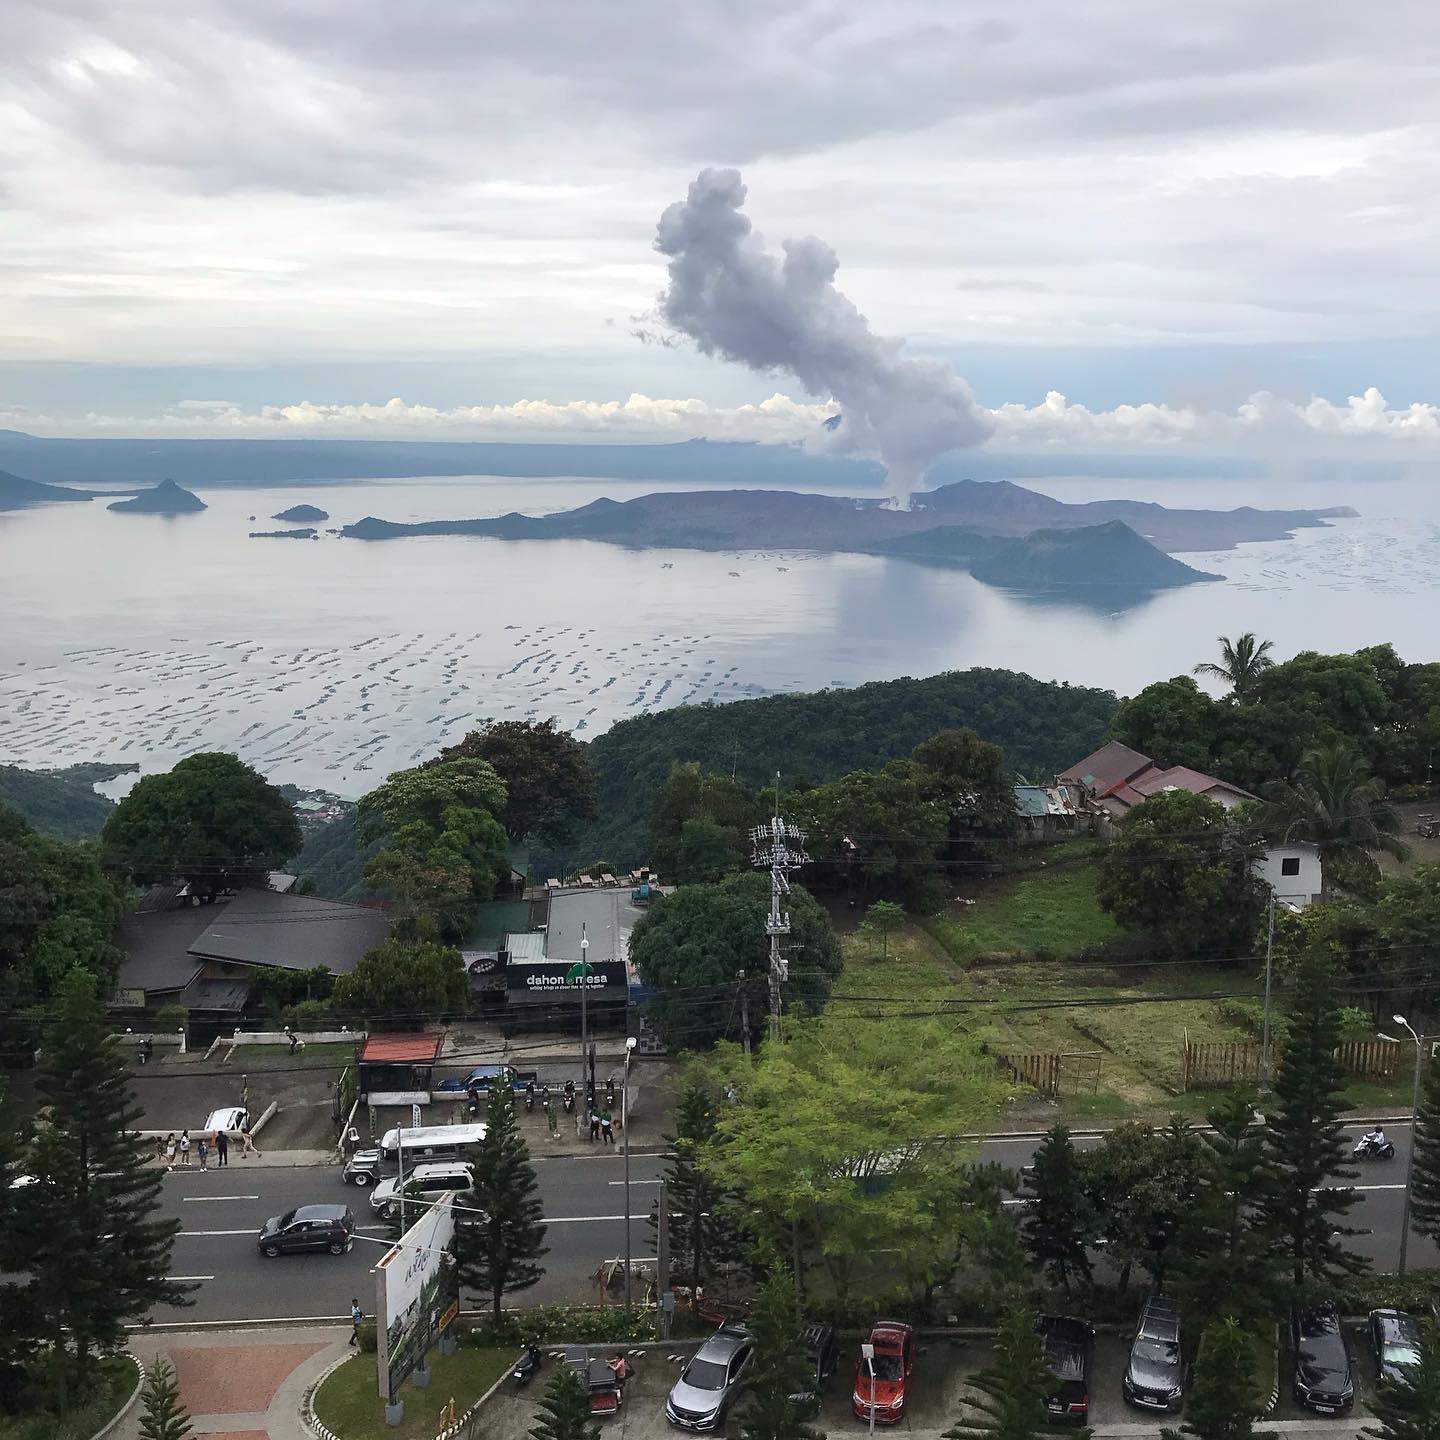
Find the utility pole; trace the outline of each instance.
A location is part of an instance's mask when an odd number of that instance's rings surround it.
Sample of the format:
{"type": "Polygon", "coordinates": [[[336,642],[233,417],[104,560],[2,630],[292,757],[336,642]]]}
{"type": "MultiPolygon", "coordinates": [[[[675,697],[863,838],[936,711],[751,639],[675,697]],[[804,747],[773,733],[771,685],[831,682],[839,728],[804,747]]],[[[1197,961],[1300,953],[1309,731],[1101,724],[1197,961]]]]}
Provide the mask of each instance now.
{"type": "Polygon", "coordinates": [[[781,952],[781,937],[790,933],[790,914],[782,909],[782,899],[790,894],[789,872],[800,868],[810,860],[803,850],[805,836],[803,831],[785,821],[779,814],[780,779],[778,771],[775,778],[775,812],[769,824],[752,829],[753,863],[757,868],[769,869],[771,878],[771,906],[765,929],[770,941],[769,996],[769,1039],[778,1041],[780,1032],[781,984],[788,976],[788,964],[781,952]]]}
{"type": "Polygon", "coordinates": [[[742,1043],[743,1051],[747,1057],[751,1054],[751,1039],[749,1021],[748,992],[746,985],[746,971],[742,969],[737,974],[741,1012],[742,1028],[742,1043]]]}
{"type": "Polygon", "coordinates": [[[665,1304],[670,1291],[670,1279],[668,1185],[662,1180],[659,1186],[657,1205],[657,1299],[659,1306],[659,1333],[661,1341],[669,1339],[671,1311],[665,1304]]]}

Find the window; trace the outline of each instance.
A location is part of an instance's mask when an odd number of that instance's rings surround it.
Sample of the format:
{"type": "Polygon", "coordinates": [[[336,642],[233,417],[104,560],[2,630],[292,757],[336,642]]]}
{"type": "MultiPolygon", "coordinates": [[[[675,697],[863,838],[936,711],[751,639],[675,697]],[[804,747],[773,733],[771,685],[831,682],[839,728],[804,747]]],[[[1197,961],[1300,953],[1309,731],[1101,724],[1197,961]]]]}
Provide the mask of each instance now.
{"type": "Polygon", "coordinates": [[[1297,877],[1300,872],[1300,857],[1283,857],[1281,863],[1281,877],[1297,877]]]}

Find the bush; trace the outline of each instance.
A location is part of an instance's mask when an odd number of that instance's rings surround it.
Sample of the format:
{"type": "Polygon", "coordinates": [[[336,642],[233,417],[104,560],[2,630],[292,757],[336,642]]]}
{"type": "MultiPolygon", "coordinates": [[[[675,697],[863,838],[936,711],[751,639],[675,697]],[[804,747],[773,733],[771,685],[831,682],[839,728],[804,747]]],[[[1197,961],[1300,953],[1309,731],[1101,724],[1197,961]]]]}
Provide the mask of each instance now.
{"type": "Polygon", "coordinates": [[[657,1339],[656,1312],[649,1309],[614,1307],[603,1309],[579,1306],[544,1306],[528,1311],[502,1315],[499,1325],[489,1319],[477,1322],[461,1335],[462,1343],[480,1348],[503,1347],[564,1342],[603,1344],[657,1339]]]}
{"type": "Polygon", "coordinates": [[[358,1328],[357,1342],[360,1352],[368,1354],[375,1354],[377,1347],[377,1332],[375,1319],[363,1320],[358,1328]]]}
{"type": "Polygon", "coordinates": [[[330,1030],[336,1027],[335,1013],[332,1004],[326,1000],[312,999],[297,1002],[282,1009],[279,1017],[281,1024],[297,1032],[330,1030]]]}
{"type": "Polygon", "coordinates": [[[160,1007],[155,1013],[154,1017],[156,1032],[173,1034],[183,1028],[188,1029],[189,1013],[186,1007],[177,1003],[170,1003],[160,1007]]]}

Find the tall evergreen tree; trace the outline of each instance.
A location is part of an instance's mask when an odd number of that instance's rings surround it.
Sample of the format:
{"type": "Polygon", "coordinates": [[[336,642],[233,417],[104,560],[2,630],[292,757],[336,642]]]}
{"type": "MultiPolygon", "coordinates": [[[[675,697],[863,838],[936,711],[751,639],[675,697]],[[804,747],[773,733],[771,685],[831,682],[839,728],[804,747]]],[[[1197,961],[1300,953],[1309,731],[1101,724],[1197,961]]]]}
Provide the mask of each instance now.
{"type": "Polygon", "coordinates": [[[156,1217],[164,1172],[146,1163],[154,1149],[136,1133],[143,1114],[130,1093],[128,1064],[107,1026],[93,976],[78,967],[65,976],[48,1011],[37,1089],[48,1118],[31,1145],[30,1168],[38,1183],[28,1187],[21,1234],[33,1297],[52,1351],[52,1391],[61,1412],[94,1384],[98,1354],[123,1342],[125,1322],[138,1321],[156,1304],[185,1304],[189,1287],[168,1280],[171,1248],[180,1222],[156,1217]]]}
{"type": "Polygon", "coordinates": [[[538,1405],[537,1424],[528,1432],[532,1440],[600,1440],[600,1425],[591,1419],[588,1394],[575,1370],[568,1365],[560,1365],[553,1374],[538,1405]]]}
{"type": "Polygon", "coordinates": [[[1088,1283],[1092,1274],[1088,1249],[1100,1232],[1099,1218],[1087,1186],[1082,1160],[1063,1122],[1051,1127],[1035,1152],[1026,1183],[1030,1193],[1021,1234],[1033,1266],[1049,1274],[1068,1292],[1073,1277],[1078,1276],[1088,1283]]]}
{"type": "Polygon", "coordinates": [[[178,1383],[174,1369],[164,1356],[159,1356],[146,1376],[141,1398],[143,1410],[139,1428],[143,1440],[184,1440],[193,1430],[188,1410],[180,1401],[178,1383]]]}
{"type": "MultiPolygon", "coordinates": [[[[966,1399],[967,1413],[946,1433],[943,1440],[1032,1440],[1050,1434],[1047,1400],[1055,1385],[1030,1308],[1017,1301],[1008,1306],[1002,1316],[990,1365],[967,1381],[974,1395],[966,1399]]],[[[1088,1437],[1088,1429],[1069,1433],[1088,1437]]]]}
{"type": "Polygon", "coordinates": [[[1200,1136],[1204,1148],[1199,1195],[1182,1219],[1175,1246],[1171,1286],[1198,1331],[1228,1313],[1252,1318],[1274,1311],[1277,1303],[1276,1278],[1280,1263],[1274,1252],[1273,1240],[1256,1208],[1266,1192],[1268,1174],[1264,1129],[1254,1121],[1254,1096],[1247,1091],[1231,1091],[1206,1114],[1211,1131],[1200,1136]]]}
{"type": "Polygon", "coordinates": [[[491,1085],[486,1117],[487,1135],[476,1148],[474,1189],[457,1199],[454,1251],[461,1284],[491,1295],[495,1320],[500,1320],[503,1295],[531,1287],[546,1273],[539,1262],[546,1253],[545,1229],[535,1173],[517,1123],[512,1092],[507,1085],[491,1085]]]}
{"type": "Polygon", "coordinates": [[[0,1316],[5,1317],[0,1327],[0,1413],[17,1410],[27,1367],[38,1349],[40,1334],[32,1296],[23,1282],[26,1265],[25,1247],[21,1224],[25,1201],[25,1187],[18,1184],[22,1174],[19,1135],[8,1122],[4,1086],[0,1083],[0,1316]]]}
{"type": "Polygon", "coordinates": [[[1417,1230],[1440,1244],[1440,1062],[1431,1062],[1424,1081],[1413,1139],[1415,1148],[1410,1198],[1413,1224],[1417,1230]]]}
{"type": "Polygon", "coordinates": [[[1177,1429],[1161,1429],[1162,1440],[1276,1440],[1272,1433],[1255,1431],[1253,1423],[1256,1406],[1256,1360],[1253,1337],[1232,1317],[1212,1323],[1204,1332],[1185,1409],[1185,1422],[1177,1429]]]}
{"type": "MultiPolygon", "coordinates": [[[[722,1189],[702,1172],[698,1160],[715,1133],[717,1118],[714,1096],[706,1086],[690,1080],[681,1092],[675,1110],[675,1135],[665,1137],[668,1143],[665,1172],[665,1192],[670,1214],[669,1241],[675,1279],[694,1288],[704,1283],[710,1256],[727,1253],[735,1235],[726,1213],[726,1196],[722,1189]]],[[[658,1220],[653,1210],[648,1222],[654,1231],[658,1220]]]]}
{"type": "Polygon", "coordinates": [[[1362,1430],[1361,1434],[1375,1440],[1440,1440],[1440,1325],[1433,1321],[1422,1322],[1421,1358],[1419,1364],[1405,1369],[1399,1379],[1381,1381],[1370,1403],[1380,1426],[1362,1430]]]}
{"type": "Polygon", "coordinates": [[[814,1375],[807,1373],[807,1361],[796,1343],[801,1323],[794,1280],[786,1267],[776,1264],[760,1288],[748,1322],[754,1342],[749,1394],[740,1419],[740,1440],[823,1440],[821,1434],[806,1424],[805,1406],[791,1397],[804,1393],[814,1382],[814,1375]]]}
{"type": "Polygon", "coordinates": [[[1340,1221],[1359,1199],[1357,1192],[1334,1182],[1353,1179],[1357,1172],[1343,1170],[1346,1148],[1341,1125],[1344,1077],[1334,1052],[1341,1040],[1341,1022],[1334,996],[1333,973],[1326,955],[1314,950],[1303,955],[1296,969],[1288,1036],[1275,1077],[1267,1134],[1270,1177],[1262,1209],[1290,1268],[1293,1285],[1298,1289],[1308,1280],[1325,1280],[1360,1272],[1367,1262],[1344,1248],[1343,1240],[1356,1232],[1342,1227],[1340,1221]]]}

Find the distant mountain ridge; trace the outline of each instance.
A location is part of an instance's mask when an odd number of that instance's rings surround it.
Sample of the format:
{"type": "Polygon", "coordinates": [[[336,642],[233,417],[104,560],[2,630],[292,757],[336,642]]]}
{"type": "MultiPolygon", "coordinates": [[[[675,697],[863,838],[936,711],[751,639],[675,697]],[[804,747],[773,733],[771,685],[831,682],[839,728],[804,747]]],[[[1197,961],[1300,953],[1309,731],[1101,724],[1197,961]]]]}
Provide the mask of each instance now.
{"type": "Polygon", "coordinates": [[[79,501],[88,501],[96,498],[94,493],[54,486],[0,470],[0,511],[15,510],[46,503],[79,501]]]}

